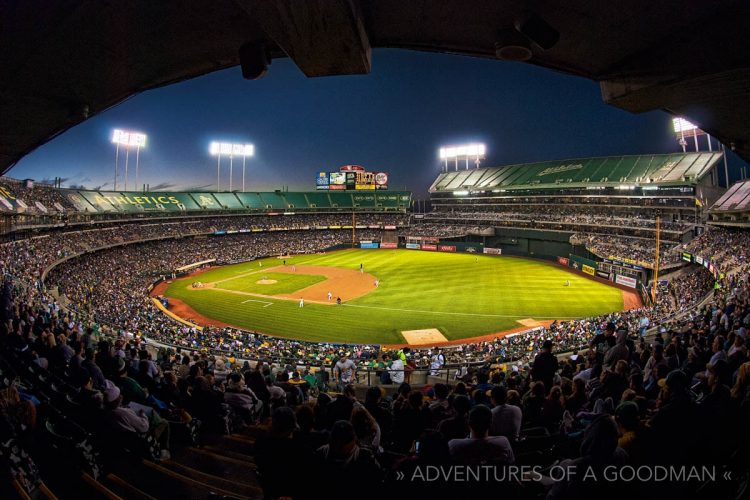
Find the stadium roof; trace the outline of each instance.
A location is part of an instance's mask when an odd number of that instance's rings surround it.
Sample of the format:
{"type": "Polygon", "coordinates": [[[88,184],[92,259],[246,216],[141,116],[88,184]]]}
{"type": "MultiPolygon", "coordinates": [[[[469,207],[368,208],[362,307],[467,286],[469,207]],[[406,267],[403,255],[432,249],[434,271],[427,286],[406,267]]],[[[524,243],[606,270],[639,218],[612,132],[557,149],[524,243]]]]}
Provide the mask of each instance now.
{"type": "Polygon", "coordinates": [[[430,192],[455,191],[479,191],[503,189],[507,190],[537,188],[583,187],[595,185],[601,186],[640,185],[677,185],[694,184],[706,176],[722,157],[721,152],[683,153],[652,155],[602,157],[549,161],[534,163],[444,172],[439,175],[430,188],[430,192]]]}
{"type": "Polygon", "coordinates": [[[713,204],[709,210],[710,214],[738,213],[743,212],[750,212],[750,180],[744,180],[734,184],[713,204]]]}
{"type": "Polygon", "coordinates": [[[149,0],[121,2],[72,1],[49,2],[9,0],[0,4],[0,174],[23,156],[61,132],[139,92],[237,65],[242,44],[263,42],[271,57],[290,57],[307,76],[362,74],[371,71],[371,48],[391,47],[495,58],[498,46],[526,45],[529,63],[600,81],[604,101],[635,113],[661,108],[685,116],[750,160],[749,122],[745,119],[750,111],[750,42],[745,29],[750,23],[750,2],[727,0],[704,2],[633,0],[625,7],[602,1],[534,2],[533,13],[526,2],[427,0],[192,0],[188,2],[156,2],[149,0]]]}

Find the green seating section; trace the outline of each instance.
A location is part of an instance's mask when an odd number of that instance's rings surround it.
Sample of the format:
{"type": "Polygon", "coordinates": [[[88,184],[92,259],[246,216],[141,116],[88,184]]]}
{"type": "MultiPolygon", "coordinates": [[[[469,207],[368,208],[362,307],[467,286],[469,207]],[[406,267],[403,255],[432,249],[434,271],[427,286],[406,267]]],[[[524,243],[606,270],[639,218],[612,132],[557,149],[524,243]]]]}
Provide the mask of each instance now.
{"type": "Polygon", "coordinates": [[[329,197],[328,192],[312,192],[310,193],[306,193],[305,196],[307,200],[308,206],[311,208],[326,208],[331,207],[331,201],[329,197]]]}
{"type": "Polygon", "coordinates": [[[308,208],[308,202],[306,198],[305,193],[291,192],[286,192],[282,194],[286,204],[286,208],[290,209],[301,208],[308,208]]]}
{"type": "Polygon", "coordinates": [[[377,191],[281,192],[232,193],[228,192],[213,193],[209,192],[130,192],[63,190],[63,194],[78,211],[91,213],[106,212],[132,213],[155,212],[194,212],[211,210],[264,211],[290,210],[313,211],[360,209],[403,211],[411,206],[411,193],[406,191],[377,191]]]}
{"type": "Polygon", "coordinates": [[[439,175],[430,188],[430,192],[473,190],[481,191],[503,189],[526,189],[538,187],[579,187],[588,185],[653,184],[660,185],[695,184],[710,172],[722,158],[722,152],[699,152],[697,153],[685,153],[587,158],[513,165],[498,167],[462,170],[444,172],[439,175]]]}

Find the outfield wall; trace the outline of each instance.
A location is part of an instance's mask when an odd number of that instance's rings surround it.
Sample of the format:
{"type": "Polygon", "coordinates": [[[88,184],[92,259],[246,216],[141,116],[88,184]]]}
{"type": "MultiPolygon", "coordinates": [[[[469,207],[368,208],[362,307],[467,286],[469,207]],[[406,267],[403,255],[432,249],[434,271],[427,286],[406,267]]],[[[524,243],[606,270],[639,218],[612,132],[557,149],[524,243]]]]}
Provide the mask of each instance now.
{"type": "Polygon", "coordinates": [[[484,238],[485,247],[500,248],[503,255],[511,255],[537,258],[554,261],[558,255],[568,255],[573,251],[570,242],[570,237],[573,233],[558,231],[548,231],[533,229],[513,228],[495,227],[495,236],[484,238]]]}

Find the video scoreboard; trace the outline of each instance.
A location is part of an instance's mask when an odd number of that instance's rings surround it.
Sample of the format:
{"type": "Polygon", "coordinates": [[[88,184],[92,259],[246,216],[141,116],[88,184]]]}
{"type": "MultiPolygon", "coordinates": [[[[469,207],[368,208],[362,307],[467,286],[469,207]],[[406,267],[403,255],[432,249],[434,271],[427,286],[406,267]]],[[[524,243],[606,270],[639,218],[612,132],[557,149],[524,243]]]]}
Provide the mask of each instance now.
{"type": "Polygon", "coordinates": [[[340,168],[339,172],[318,172],[316,179],[316,190],[383,190],[388,189],[388,174],[384,172],[367,172],[364,167],[356,165],[348,165],[340,168]]]}

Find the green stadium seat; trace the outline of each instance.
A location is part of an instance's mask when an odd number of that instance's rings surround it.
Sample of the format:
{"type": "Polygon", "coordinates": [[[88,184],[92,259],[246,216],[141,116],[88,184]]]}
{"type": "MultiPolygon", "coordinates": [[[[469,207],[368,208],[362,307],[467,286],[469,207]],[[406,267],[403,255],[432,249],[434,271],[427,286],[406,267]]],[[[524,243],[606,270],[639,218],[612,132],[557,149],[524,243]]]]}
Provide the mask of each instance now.
{"type": "Polygon", "coordinates": [[[286,209],[287,205],[281,193],[271,192],[265,192],[263,193],[259,193],[259,195],[266,208],[273,209],[286,209]]]}
{"type": "Polygon", "coordinates": [[[260,193],[237,193],[237,197],[245,207],[252,209],[266,209],[266,205],[260,196],[260,193]]]}
{"type": "Polygon", "coordinates": [[[222,208],[229,209],[241,209],[245,207],[238,198],[235,193],[213,193],[213,196],[222,208]]]}
{"type": "Polygon", "coordinates": [[[331,207],[331,201],[327,191],[323,191],[321,192],[311,192],[305,194],[308,204],[309,208],[327,208],[331,207]]]}
{"type": "Polygon", "coordinates": [[[299,192],[286,192],[282,194],[284,199],[285,199],[287,208],[291,208],[304,209],[309,207],[308,203],[306,198],[305,193],[299,192]]]}

